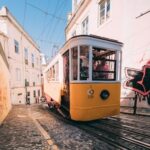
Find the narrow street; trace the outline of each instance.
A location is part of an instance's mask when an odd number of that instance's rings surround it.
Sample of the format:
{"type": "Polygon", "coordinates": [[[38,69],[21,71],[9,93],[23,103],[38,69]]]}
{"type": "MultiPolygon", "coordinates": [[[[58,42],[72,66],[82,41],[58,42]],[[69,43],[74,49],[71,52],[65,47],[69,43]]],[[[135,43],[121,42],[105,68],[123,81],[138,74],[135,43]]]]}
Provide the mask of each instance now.
{"type": "Polygon", "coordinates": [[[144,146],[146,150],[149,148],[150,126],[150,118],[145,116],[133,116],[122,114],[119,116],[86,123],[76,123],[73,125],[62,120],[57,118],[56,116],[49,112],[48,108],[47,108],[46,104],[40,104],[38,105],[22,105],[14,106],[7,117],[3,123],[0,127],[0,150],[40,150],[75,149],[85,150],[98,149],[104,150],[111,149],[120,149],[115,145],[122,145],[119,147],[125,147],[129,145],[128,149],[140,149],[141,146],[144,146]],[[89,129],[94,127],[97,135],[92,133],[94,132],[89,129]],[[123,146],[120,141],[125,141],[123,146]],[[130,139],[130,145],[127,140],[127,139],[130,139]],[[114,142],[110,141],[112,137],[114,142]],[[111,127],[111,133],[109,131],[111,127]],[[107,141],[103,140],[107,138],[107,141]],[[134,143],[132,142],[134,138],[134,143]],[[119,136],[117,135],[119,132],[119,136]],[[107,136],[110,135],[110,137],[107,136]],[[127,136],[127,138],[124,137],[127,136]]]}

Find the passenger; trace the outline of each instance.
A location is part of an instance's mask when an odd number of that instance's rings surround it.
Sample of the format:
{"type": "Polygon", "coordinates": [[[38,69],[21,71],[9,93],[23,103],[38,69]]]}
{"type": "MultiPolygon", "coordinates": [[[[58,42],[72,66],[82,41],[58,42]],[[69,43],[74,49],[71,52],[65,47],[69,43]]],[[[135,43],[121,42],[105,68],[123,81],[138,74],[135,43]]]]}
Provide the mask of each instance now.
{"type": "Polygon", "coordinates": [[[109,67],[106,63],[106,59],[104,58],[102,58],[101,63],[96,66],[96,71],[103,71],[105,72],[100,72],[99,75],[100,78],[108,79],[108,73],[107,73],[104,71],[109,71],[109,67]]]}

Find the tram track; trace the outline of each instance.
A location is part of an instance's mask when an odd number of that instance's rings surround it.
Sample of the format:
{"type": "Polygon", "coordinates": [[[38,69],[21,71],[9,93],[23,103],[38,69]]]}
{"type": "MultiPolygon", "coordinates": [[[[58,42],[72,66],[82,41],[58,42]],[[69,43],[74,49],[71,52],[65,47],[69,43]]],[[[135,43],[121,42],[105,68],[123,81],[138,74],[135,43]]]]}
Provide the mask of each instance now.
{"type": "Polygon", "coordinates": [[[129,123],[127,124],[132,125],[139,126],[140,123],[140,126],[143,126],[143,128],[150,128],[150,120],[149,118],[149,122],[147,122],[140,120],[136,120],[129,118],[124,117],[120,118],[121,117],[112,116],[114,117],[109,117],[108,119],[121,122],[122,123],[127,123],[125,124],[129,123]]]}
{"type": "Polygon", "coordinates": [[[98,122],[101,124],[108,125],[113,127],[118,128],[124,131],[129,132],[135,134],[133,133],[140,135],[138,136],[143,136],[150,139],[150,132],[146,130],[136,127],[128,125],[124,124],[126,123],[123,124],[119,122],[110,120],[108,119],[103,119],[98,122]]]}
{"type": "MultiPolygon", "coordinates": [[[[109,137],[110,135],[109,140],[115,140],[114,139],[117,140],[118,143],[122,143],[126,142],[129,144],[127,144],[130,149],[136,149],[134,150],[141,149],[150,149],[150,144],[143,142],[142,142],[139,140],[134,139],[134,137],[129,137],[129,131],[128,134],[128,138],[123,132],[122,134],[122,130],[118,130],[117,128],[110,128],[110,126],[102,125],[101,124],[98,126],[93,125],[89,124],[88,123],[88,127],[93,128],[93,130],[95,130],[101,133],[103,133],[103,135],[107,134],[109,137]],[[114,138],[112,139],[111,138],[112,136],[114,138]]],[[[136,135],[135,136],[136,138],[136,135]]]]}
{"type": "MultiPolygon", "coordinates": [[[[141,150],[141,149],[145,150],[149,150],[150,148],[150,144],[133,138],[134,137],[125,137],[127,136],[123,133],[122,133],[124,129],[119,129],[118,127],[114,126],[112,126],[109,124],[103,124],[92,125],[93,122],[78,122],[70,120],[68,120],[64,118],[54,111],[50,111],[51,114],[55,116],[59,120],[76,127],[82,130],[100,140],[112,146],[117,149],[126,150],[130,149],[134,150],[141,150]],[[112,132],[112,127],[116,129],[113,131],[112,132]],[[109,127],[111,126],[111,128],[109,127]]],[[[133,132],[128,131],[128,134],[133,134],[133,132]]],[[[140,134],[135,132],[135,136],[140,134]]],[[[141,134],[140,136],[145,136],[141,134]]],[[[148,136],[147,134],[146,136],[148,136]]]]}

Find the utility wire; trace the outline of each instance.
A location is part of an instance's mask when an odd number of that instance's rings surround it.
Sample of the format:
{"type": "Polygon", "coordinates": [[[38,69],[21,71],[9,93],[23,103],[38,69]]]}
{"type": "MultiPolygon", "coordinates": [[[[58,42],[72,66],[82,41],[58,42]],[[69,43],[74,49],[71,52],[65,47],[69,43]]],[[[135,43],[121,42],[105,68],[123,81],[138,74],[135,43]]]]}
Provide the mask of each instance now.
{"type": "MultiPolygon", "coordinates": [[[[59,24],[60,20],[57,20],[55,24],[52,26],[51,30],[48,31],[47,34],[48,32],[47,37],[50,35],[51,36],[52,35],[53,37],[54,33],[54,32],[59,24]]],[[[62,14],[60,10],[60,9],[64,7],[64,0],[61,4],[60,8],[59,6],[60,16],[62,14]]],[[[54,13],[58,12],[57,11],[57,7],[56,9],[54,13]]],[[[52,22],[54,22],[53,20],[52,22]]]]}
{"type": "MultiPolygon", "coordinates": [[[[58,27],[60,20],[57,20],[52,29],[51,28],[51,32],[48,32],[48,36],[47,34],[48,37],[53,36],[55,32],[57,27],[58,27]]],[[[61,4],[61,5],[59,9],[60,11],[60,8],[63,8],[65,7],[65,2],[64,0],[61,4]]],[[[54,53],[53,51],[54,51],[53,47],[57,44],[54,45],[54,43],[51,49],[52,53],[54,53]]],[[[61,16],[62,12],[62,11],[59,12],[61,16]]],[[[56,10],[57,10],[57,9],[56,8],[56,10]]],[[[59,34],[59,36],[60,36],[60,35],[59,34]]],[[[52,55],[53,55],[54,54],[52,54],[52,55]]]]}
{"type": "Polygon", "coordinates": [[[53,14],[43,10],[40,8],[28,2],[26,3],[28,6],[32,6],[31,7],[36,9],[42,12],[46,15],[52,16],[53,17],[59,20],[66,21],[67,21],[67,19],[59,17],[53,14]]]}
{"type": "MultiPolygon", "coordinates": [[[[54,18],[53,16],[53,19],[49,21],[48,22],[44,28],[43,29],[39,36],[39,38],[43,36],[43,35],[46,31],[47,27],[49,27],[49,24],[52,24],[54,22],[52,21],[54,18]]],[[[54,13],[55,14],[56,14],[58,3],[60,1],[57,0],[56,7],[54,13]]]]}
{"type": "Polygon", "coordinates": [[[53,41],[46,40],[40,39],[36,39],[36,41],[45,42],[45,43],[56,44],[54,45],[58,44],[60,44],[53,41]]]}

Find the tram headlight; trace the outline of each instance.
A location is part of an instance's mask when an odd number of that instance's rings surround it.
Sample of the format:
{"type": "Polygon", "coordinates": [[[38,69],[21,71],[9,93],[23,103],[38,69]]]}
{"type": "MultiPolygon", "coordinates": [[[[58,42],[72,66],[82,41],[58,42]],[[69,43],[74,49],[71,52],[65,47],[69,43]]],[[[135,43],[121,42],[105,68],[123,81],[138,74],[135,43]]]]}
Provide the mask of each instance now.
{"type": "Polygon", "coordinates": [[[107,90],[102,90],[100,94],[100,97],[104,100],[108,99],[108,98],[110,95],[109,91],[107,90]]]}
{"type": "Polygon", "coordinates": [[[92,89],[88,89],[87,92],[88,96],[93,96],[94,94],[94,90],[92,89]]]}

